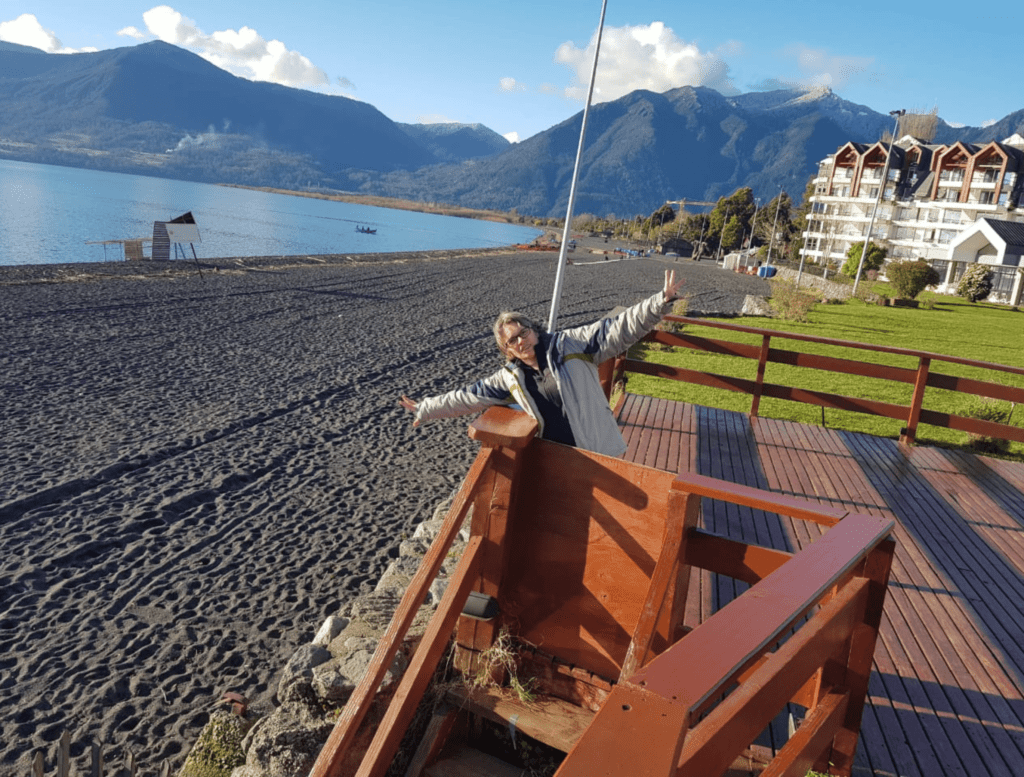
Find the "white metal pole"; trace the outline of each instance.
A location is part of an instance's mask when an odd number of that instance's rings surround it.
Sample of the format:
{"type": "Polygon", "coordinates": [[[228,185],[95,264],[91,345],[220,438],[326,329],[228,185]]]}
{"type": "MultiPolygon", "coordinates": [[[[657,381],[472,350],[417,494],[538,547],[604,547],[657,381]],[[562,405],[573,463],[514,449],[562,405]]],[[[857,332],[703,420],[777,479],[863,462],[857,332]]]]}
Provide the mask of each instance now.
{"type": "Polygon", "coordinates": [[[566,261],[567,248],[570,236],[578,176],[583,151],[589,112],[596,79],[596,73],[607,4],[607,0],[602,0],[602,6],[596,41],[593,64],[587,99],[583,114],[579,141],[570,190],[567,211],[559,255],[556,277],[548,323],[548,331],[553,333],[556,324],[566,261]]]}
{"type": "Polygon", "coordinates": [[[784,189],[780,186],[780,192],[778,196],[776,212],[774,217],[772,231],[770,238],[769,247],[765,266],[771,266],[771,258],[774,239],[776,233],[778,216],[781,203],[781,197],[784,189]]]}
{"type": "MultiPolygon", "coordinates": [[[[888,171],[898,131],[900,118],[907,112],[903,109],[896,111],[891,111],[889,115],[897,117],[892,138],[883,168],[882,179],[869,223],[862,250],[853,288],[853,294],[856,294],[868,248],[872,230],[883,194],[887,184],[888,171]]],[[[895,189],[894,191],[894,206],[895,204],[895,189]]]]}

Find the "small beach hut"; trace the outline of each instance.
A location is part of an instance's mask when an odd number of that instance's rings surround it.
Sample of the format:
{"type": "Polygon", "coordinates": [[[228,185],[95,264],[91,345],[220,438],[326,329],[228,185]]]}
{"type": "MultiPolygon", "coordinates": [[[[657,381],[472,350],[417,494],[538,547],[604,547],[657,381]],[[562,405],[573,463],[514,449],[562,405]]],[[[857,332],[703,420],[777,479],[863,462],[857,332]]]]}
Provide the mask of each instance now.
{"type": "MultiPolygon", "coordinates": [[[[153,260],[169,261],[170,257],[170,243],[178,244],[187,243],[191,245],[201,241],[196,222],[191,211],[169,221],[154,221],[152,255],[153,260]]],[[[194,245],[193,246],[193,254],[195,254],[194,245]]]]}

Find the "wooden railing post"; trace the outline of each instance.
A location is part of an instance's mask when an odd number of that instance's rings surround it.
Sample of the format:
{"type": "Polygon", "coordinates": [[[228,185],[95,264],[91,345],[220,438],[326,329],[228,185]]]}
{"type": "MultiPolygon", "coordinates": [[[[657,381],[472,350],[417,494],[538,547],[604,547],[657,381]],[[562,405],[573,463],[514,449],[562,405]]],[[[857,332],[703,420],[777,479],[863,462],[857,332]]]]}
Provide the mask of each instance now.
{"type": "Polygon", "coordinates": [[[645,664],[659,624],[663,624],[668,646],[678,640],[690,579],[690,568],[685,563],[688,530],[698,524],[701,496],[673,488],[668,497],[668,514],[665,526],[664,539],[648,592],[623,663],[619,678],[620,682],[626,680],[645,664]]]}
{"type": "Polygon", "coordinates": [[[754,389],[752,393],[752,399],[750,417],[757,417],[769,352],[771,335],[767,333],[762,336],[762,344],[760,352],[754,389]]]}
{"type": "MultiPolygon", "coordinates": [[[[536,433],[537,423],[525,414],[501,407],[489,410],[470,425],[469,435],[486,447],[496,448],[489,481],[485,484],[475,503],[470,536],[483,538],[482,555],[479,575],[473,590],[497,598],[507,562],[507,544],[505,540],[517,490],[524,449],[536,433]]],[[[455,666],[465,674],[474,675],[482,668],[476,664],[479,653],[493,646],[497,633],[499,617],[488,622],[462,616],[457,622],[455,666]]],[[[498,682],[504,678],[491,678],[498,682]]]]}
{"type": "Polygon", "coordinates": [[[916,429],[920,418],[931,359],[923,355],[920,360],[912,399],[907,420],[907,425],[901,432],[900,442],[908,444],[914,444],[916,436],[916,429]]]}
{"type": "MultiPolygon", "coordinates": [[[[842,725],[836,733],[830,753],[825,753],[816,765],[817,770],[824,771],[831,765],[837,774],[851,774],[860,730],[864,704],[867,696],[869,679],[896,542],[890,538],[885,540],[868,555],[861,574],[870,581],[868,599],[862,621],[854,631],[849,644],[849,652],[847,656],[845,677],[836,679],[849,691],[849,700],[842,725]]],[[[825,678],[827,682],[834,678],[825,678]]]]}

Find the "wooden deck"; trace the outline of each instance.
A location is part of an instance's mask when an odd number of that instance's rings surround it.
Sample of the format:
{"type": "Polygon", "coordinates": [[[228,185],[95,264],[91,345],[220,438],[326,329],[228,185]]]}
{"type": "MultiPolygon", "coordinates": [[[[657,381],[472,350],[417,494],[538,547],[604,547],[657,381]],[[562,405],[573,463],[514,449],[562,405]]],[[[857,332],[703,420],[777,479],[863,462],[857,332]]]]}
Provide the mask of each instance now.
{"type": "MultiPolygon", "coordinates": [[[[904,446],[893,440],[770,419],[628,394],[618,417],[629,448],[625,459],[669,471],[687,470],[854,511],[895,518],[896,551],[854,773],[930,777],[934,775],[1024,775],[1024,465],[936,448],[904,446]]],[[[702,527],[714,532],[787,551],[796,551],[819,535],[819,527],[754,510],[706,501],[702,527]]],[[[695,624],[732,599],[743,585],[705,574],[692,582],[687,621],[695,624]]]]}

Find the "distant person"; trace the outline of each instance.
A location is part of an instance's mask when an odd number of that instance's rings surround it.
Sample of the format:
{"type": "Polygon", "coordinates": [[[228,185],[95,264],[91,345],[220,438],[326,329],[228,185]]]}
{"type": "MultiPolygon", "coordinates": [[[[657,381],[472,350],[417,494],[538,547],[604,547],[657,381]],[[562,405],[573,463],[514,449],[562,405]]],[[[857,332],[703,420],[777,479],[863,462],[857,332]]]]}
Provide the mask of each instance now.
{"type": "Polygon", "coordinates": [[[502,312],[492,327],[497,346],[508,362],[498,371],[464,388],[415,401],[403,394],[399,403],[415,415],[414,426],[441,418],[454,417],[479,411],[495,405],[518,405],[539,423],[538,437],[611,456],[622,456],[626,446],[598,377],[598,364],[625,351],[655,327],[677,298],[684,281],[675,279],[675,270],[666,270],[663,290],[616,315],[590,324],[549,334],[522,313],[502,312]]]}

